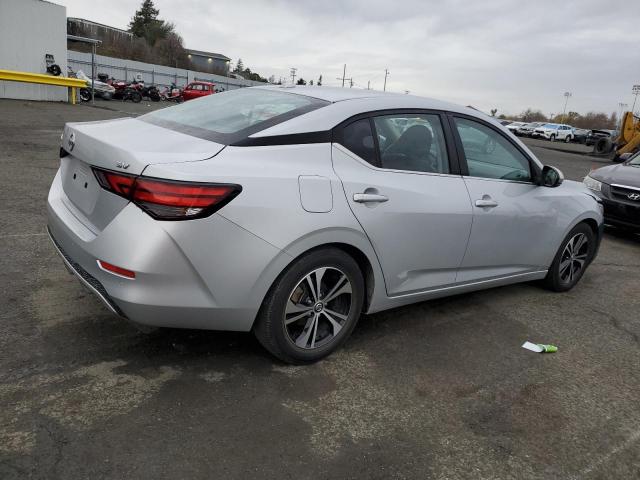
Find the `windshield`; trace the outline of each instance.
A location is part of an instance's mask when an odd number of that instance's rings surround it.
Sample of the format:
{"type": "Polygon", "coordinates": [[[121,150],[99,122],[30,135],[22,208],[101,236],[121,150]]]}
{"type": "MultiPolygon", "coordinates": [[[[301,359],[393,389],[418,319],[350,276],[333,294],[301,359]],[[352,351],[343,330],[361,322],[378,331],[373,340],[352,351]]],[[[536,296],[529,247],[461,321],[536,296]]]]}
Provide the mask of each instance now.
{"type": "Polygon", "coordinates": [[[329,104],[325,101],[311,97],[295,94],[256,88],[244,88],[215,94],[168,108],[163,109],[138,117],[141,120],[194,136],[226,144],[234,143],[254,133],[308,112],[329,104]]]}
{"type": "Polygon", "coordinates": [[[636,166],[640,166],[640,152],[639,152],[635,154],[634,154],[628,162],[628,165],[636,166]]]}

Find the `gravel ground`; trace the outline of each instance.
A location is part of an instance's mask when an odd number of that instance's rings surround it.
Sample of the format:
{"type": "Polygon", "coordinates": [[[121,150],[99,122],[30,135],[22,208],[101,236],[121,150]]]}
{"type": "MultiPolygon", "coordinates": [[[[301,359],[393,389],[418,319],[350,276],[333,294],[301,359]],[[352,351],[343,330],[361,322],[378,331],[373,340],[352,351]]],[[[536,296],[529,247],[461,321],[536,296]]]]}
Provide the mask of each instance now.
{"type": "MultiPolygon", "coordinates": [[[[627,479],[640,477],[640,346],[640,239],[607,231],[599,256],[576,288],[565,294],[550,293],[533,284],[523,284],[418,304],[362,318],[352,338],[340,352],[311,367],[288,367],[270,358],[249,334],[164,330],[145,335],[112,315],[66,271],[45,234],[45,199],[59,162],[56,151],[63,122],[105,119],[140,113],[163,105],[100,102],[98,107],[0,100],[0,245],[2,256],[0,277],[0,479],[204,478],[322,478],[627,479]],[[558,354],[538,355],[519,348],[526,339],[559,345],[558,354]]],[[[568,178],[581,179],[592,167],[605,161],[531,145],[543,162],[559,166],[568,178]]]]}

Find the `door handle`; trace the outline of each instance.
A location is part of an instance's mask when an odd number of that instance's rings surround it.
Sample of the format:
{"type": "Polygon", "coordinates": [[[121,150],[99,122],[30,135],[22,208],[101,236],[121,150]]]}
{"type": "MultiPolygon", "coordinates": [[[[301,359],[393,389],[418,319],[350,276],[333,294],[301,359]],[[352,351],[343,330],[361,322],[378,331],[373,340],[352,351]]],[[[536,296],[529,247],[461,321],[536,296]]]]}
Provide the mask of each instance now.
{"type": "Polygon", "coordinates": [[[488,208],[498,207],[498,202],[495,201],[490,199],[482,198],[484,199],[479,199],[475,201],[475,207],[488,208]]]}
{"type": "Polygon", "coordinates": [[[353,201],[360,203],[369,203],[373,202],[380,203],[388,201],[388,197],[379,194],[363,193],[357,193],[353,195],[353,201]]]}

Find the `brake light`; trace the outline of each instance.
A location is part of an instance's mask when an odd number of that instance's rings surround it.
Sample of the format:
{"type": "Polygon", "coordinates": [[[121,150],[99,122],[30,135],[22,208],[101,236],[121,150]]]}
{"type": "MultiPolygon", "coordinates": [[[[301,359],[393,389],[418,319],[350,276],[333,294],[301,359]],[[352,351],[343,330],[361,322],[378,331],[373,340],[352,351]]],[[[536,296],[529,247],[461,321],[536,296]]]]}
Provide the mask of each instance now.
{"type": "Polygon", "coordinates": [[[241,186],[234,184],[218,184],[167,180],[148,177],[142,177],[93,168],[95,175],[101,187],[105,189],[130,200],[154,218],[161,220],[182,220],[206,217],[223,207],[242,191],[241,186]]]}

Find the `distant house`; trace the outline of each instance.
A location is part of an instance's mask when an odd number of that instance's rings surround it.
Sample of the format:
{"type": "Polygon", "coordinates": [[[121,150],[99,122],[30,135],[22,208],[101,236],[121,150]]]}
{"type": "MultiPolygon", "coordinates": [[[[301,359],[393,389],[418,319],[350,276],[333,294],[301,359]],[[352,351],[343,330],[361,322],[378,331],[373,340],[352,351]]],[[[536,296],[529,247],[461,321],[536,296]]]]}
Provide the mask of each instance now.
{"type": "Polygon", "coordinates": [[[229,73],[230,58],[221,54],[196,50],[186,49],[188,55],[189,65],[189,69],[202,72],[218,74],[227,76],[229,73]]]}

